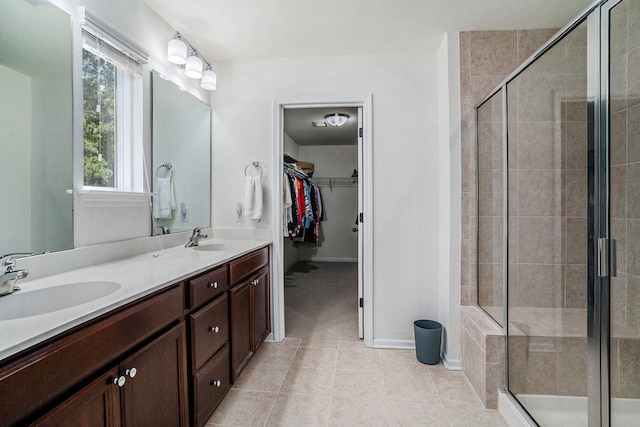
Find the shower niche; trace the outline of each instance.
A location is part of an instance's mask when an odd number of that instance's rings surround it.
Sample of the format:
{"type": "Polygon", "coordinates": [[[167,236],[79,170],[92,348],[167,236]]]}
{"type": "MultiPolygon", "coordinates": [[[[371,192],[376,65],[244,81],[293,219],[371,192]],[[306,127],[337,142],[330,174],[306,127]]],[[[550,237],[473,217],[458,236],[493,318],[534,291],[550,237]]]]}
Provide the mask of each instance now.
{"type": "Polygon", "coordinates": [[[480,103],[476,109],[478,225],[478,303],[503,329],[506,336],[506,389],[538,425],[623,426],[640,424],[640,196],[640,57],[640,2],[635,0],[598,2],[557,34],[480,103]]]}

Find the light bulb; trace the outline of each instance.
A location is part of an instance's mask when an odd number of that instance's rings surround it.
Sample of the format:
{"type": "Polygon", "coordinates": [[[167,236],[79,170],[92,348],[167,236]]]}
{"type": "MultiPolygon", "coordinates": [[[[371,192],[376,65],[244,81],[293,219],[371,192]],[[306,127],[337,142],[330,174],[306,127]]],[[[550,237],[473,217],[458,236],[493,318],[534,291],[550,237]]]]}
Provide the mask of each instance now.
{"type": "Polygon", "coordinates": [[[217,85],[217,76],[215,72],[211,68],[207,68],[203,73],[200,86],[206,90],[215,90],[217,85]]]}
{"type": "Polygon", "coordinates": [[[202,73],[203,63],[199,57],[194,54],[194,55],[188,57],[186,62],[185,69],[185,75],[190,78],[194,79],[198,79],[202,77],[202,73]]]}
{"type": "Polygon", "coordinates": [[[185,64],[187,59],[187,46],[182,40],[178,38],[174,38],[168,42],[167,53],[167,60],[172,63],[179,65],[185,64]]]}

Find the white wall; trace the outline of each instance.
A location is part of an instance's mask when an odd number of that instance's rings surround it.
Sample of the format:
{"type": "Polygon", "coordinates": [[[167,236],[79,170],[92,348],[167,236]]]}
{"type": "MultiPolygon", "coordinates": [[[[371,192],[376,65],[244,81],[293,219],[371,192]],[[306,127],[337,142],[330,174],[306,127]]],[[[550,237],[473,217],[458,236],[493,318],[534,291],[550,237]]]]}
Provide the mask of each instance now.
{"type": "MultiPolygon", "coordinates": [[[[274,59],[215,64],[220,84],[212,96],[213,116],[213,222],[216,227],[234,227],[233,208],[237,200],[242,200],[243,169],[249,162],[258,160],[274,169],[272,162],[272,106],[274,98],[308,95],[345,94],[373,94],[373,184],[375,217],[373,242],[374,248],[374,345],[406,345],[413,340],[413,320],[420,318],[438,319],[438,185],[439,173],[438,158],[436,58],[435,53],[428,55],[392,54],[274,59]]],[[[260,223],[241,223],[240,228],[267,228],[271,221],[270,206],[265,206],[266,215],[260,223]]],[[[263,179],[266,200],[271,200],[270,170],[263,179]]]]}
{"type": "Polygon", "coordinates": [[[0,224],[0,239],[4,248],[9,248],[15,252],[29,252],[31,240],[30,230],[31,210],[31,199],[30,195],[31,179],[31,83],[30,77],[0,65],[0,99],[12,99],[12,103],[0,103],[0,139],[3,150],[0,156],[0,182],[13,184],[3,186],[2,193],[3,224],[0,224]],[[28,229],[28,235],[24,234],[28,229]]]}
{"type": "Polygon", "coordinates": [[[283,153],[287,154],[295,159],[299,159],[299,152],[300,148],[298,145],[288,134],[284,133],[283,144],[283,153]]]}
{"type": "Polygon", "coordinates": [[[440,180],[439,187],[439,224],[440,228],[439,245],[440,266],[439,275],[439,318],[444,327],[444,359],[450,368],[461,368],[460,353],[460,273],[461,195],[461,177],[460,146],[461,142],[460,117],[460,105],[459,38],[458,33],[447,33],[438,50],[438,65],[439,145],[440,180]]]}
{"type": "MultiPolygon", "coordinates": [[[[339,187],[321,186],[323,204],[325,212],[325,221],[321,222],[319,245],[315,248],[300,248],[300,257],[305,260],[332,261],[357,261],[358,256],[357,233],[352,232],[358,211],[358,188],[356,184],[349,187],[339,187]]],[[[316,177],[349,177],[358,166],[358,149],[356,145],[344,146],[331,145],[327,146],[301,146],[298,160],[314,163],[315,167],[312,183],[316,177]]]]}

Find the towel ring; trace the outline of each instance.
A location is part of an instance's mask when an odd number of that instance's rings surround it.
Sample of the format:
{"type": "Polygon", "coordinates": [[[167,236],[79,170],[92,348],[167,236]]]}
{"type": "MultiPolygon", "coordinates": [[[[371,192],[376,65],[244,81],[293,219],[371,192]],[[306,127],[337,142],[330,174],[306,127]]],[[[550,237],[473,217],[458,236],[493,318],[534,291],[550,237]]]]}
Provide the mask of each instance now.
{"type": "Polygon", "coordinates": [[[172,178],[174,173],[171,163],[167,163],[160,165],[156,170],[156,176],[159,176],[160,169],[164,168],[168,170],[170,174],[169,177],[172,178]]]}
{"type": "Polygon", "coordinates": [[[263,170],[260,164],[260,162],[256,161],[249,164],[245,167],[244,174],[245,176],[249,176],[247,173],[248,169],[250,166],[254,166],[255,168],[259,169],[260,173],[259,173],[258,177],[261,177],[263,173],[263,170]]]}

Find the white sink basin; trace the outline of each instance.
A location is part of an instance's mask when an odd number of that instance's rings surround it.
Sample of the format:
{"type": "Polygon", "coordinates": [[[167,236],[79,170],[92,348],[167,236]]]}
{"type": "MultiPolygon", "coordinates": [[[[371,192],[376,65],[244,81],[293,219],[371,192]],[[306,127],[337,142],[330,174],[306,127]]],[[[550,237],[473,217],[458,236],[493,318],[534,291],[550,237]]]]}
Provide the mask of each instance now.
{"type": "Polygon", "coordinates": [[[240,246],[236,243],[224,242],[215,242],[213,243],[206,243],[198,245],[190,248],[199,251],[221,251],[234,249],[234,248],[240,246]]]}
{"type": "Polygon", "coordinates": [[[66,309],[93,301],[111,294],[122,288],[119,283],[104,281],[80,282],[58,285],[29,291],[23,290],[0,298],[0,321],[22,318],[44,314],[66,309]]]}

